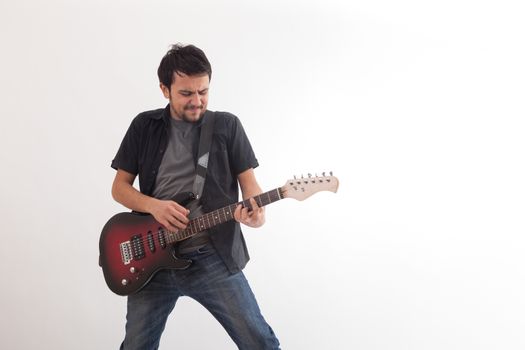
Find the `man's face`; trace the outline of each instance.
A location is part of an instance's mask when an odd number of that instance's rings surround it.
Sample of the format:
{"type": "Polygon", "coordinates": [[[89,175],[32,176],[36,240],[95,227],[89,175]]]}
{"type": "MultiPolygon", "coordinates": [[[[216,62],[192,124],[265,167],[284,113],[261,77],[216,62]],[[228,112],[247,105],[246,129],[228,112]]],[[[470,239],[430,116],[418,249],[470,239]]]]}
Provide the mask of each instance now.
{"type": "Polygon", "coordinates": [[[174,79],[169,89],[162,84],[160,86],[163,93],[170,103],[170,107],[171,117],[177,120],[183,120],[189,122],[197,122],[204,114],[207,108],[209,84],[209,78],[207,74],[194,76],[189,76],[182,73],[174,73],[174,79]]]}

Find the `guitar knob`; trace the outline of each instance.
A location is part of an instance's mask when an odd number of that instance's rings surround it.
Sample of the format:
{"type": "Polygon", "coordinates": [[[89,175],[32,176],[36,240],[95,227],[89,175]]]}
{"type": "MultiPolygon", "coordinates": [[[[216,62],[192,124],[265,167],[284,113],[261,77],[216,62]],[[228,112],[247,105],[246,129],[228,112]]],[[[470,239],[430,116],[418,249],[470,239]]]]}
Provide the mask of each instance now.
{"type": "Polygon", "coordinates": [[[128,280],[127,279],[123,279],[121,282],[122,285],[126,286],[128,284],[128,280]]]}
{"type": "Polygon", "coordinates": [[[136,271],[135,267],[130,267],[130,271],[131,273],[135,273],[136,271]]]}

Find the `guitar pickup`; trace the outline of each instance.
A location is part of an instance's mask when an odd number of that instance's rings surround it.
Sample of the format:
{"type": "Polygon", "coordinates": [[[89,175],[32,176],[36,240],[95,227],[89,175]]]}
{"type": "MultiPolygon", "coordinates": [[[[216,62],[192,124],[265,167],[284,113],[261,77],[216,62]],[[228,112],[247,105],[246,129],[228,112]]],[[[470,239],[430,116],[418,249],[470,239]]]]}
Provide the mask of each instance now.
{"type": "Polygon", "coordinates": [[[155,244],[153,234],[150,230],[147,235],[147,241],[150,252],[155,252],[156,248],[155,249],[155,244]]]}
{"type": "Polygon", "coordinates": [[[120,249],[122,261],[125,264],[123,265],[127,265],[131,262],[132,258],[132,254],[131,243],[132,242],[128,241],[120,244],[120,249]]]}
{"type": "Polygon", "coordinates": [[[135,260],[139,260],[145,257],[145,254],[144,243],[141,235],[136,235],[131,238],[131,245],[130,245],[132,253],[132,258],[135,260]]]}

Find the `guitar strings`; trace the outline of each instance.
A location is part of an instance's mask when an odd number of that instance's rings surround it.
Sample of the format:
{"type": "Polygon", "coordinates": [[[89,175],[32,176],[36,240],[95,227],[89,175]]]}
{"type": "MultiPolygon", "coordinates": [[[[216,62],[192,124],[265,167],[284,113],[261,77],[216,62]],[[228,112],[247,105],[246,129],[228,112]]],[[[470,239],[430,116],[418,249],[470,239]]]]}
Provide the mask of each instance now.
{"type": "MultiPolygon", "coordinates": [[[[224,223],[234,219],[233,213],[236,209],[238,205],[245,207],[249,206],[249,199],[246,200],[212,211],[190,221],[185,229],[179,230],[175,232],[162,227],[155,232],[151,231],[147,233],[145,237],[140,233],[140,237],[135,239],[131,238],[130,241],[132,244],[149,245],[151,239],[155,245],[155,243],[161,240],[160,235],[164,235],[164,240],[167,241],[168,239],[167,235],[174,235],[178,236],[174,241],[166,243],[173,244],[189,238],[202,231],[215,226],[218,224],[224,223]],[[221,220],[224,215],[225,221],[221,220]],[[215,221],[218,216],[218,223],[215,221]],[[177,239],[182,235],[182,239],[177,239]],[[229,210],[229,212],[225,212],[225,210],[229,210]],[[199,223],[199,219],[203,224],[199,223]],[[190,234],[186,236],[187,232],[190,234]]],[[[263,207],[278,200],[282,199],[280,193],[283,192],[281,188],[278,188],[253,197],[259,206],[263,207]],[[263,195],[267,196],[268,203],[263,203],[262,197],[263,195]],[[276,197],[271,195],[273,191],[278,196],[276,197]]]]}
{"type": "Polygon", "coordinates": [[[197,218],[190,220],[186,228],[176,231],[171,231],[162,226],[155,232],[151,231],[147,233],[145,237],[141,233],[139,238],[135,239],[131,238],[130,241],[133,244],[149,245],[150,237],[156,242],[160,241],[160,235],[162,234],[166,243],[173,244],[185,240],[202,231],[222,223],[230,221],[234,219],[232,207],[235,207],[244,202],[239,202],[239,203],[222,208],[203,215],[197,218]],[[168,235],[174,235],[178,236],[173,242],[168,242],[168,235]],[[204,225],[200,224],[199,221],[203,222],[204,225]],[[221,216],[220,211],[224,211],[221,216]],[[225,210],[229,210],[229,212],[224,212],[225,210]],[[218,222],[215,221],[218,216],[218,222]],[[224,217],[224,222],[222,219],[224,217]]]}

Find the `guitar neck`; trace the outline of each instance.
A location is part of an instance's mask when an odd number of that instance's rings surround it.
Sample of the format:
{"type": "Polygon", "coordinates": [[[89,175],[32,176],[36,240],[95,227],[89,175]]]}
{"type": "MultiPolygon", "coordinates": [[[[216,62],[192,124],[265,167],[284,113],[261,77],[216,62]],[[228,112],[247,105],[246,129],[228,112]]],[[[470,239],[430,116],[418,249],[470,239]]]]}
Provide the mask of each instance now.
{"type": "MultiPolygon", "coordinates": [[[[185,229],[174,232],[165,230],[167,242],[169,243],[173,243],[184,240],[200,232],[226,222],[234,219],[234,212],[237,206],[240,205],[251,209],[251,205],[248,199],[224,207],[205,214],[191,220],[185,229]]],[[[282,188],[277,188],[253,197],[259,207],[262,207],[277,201],[283,198],[282,188]]]]}

